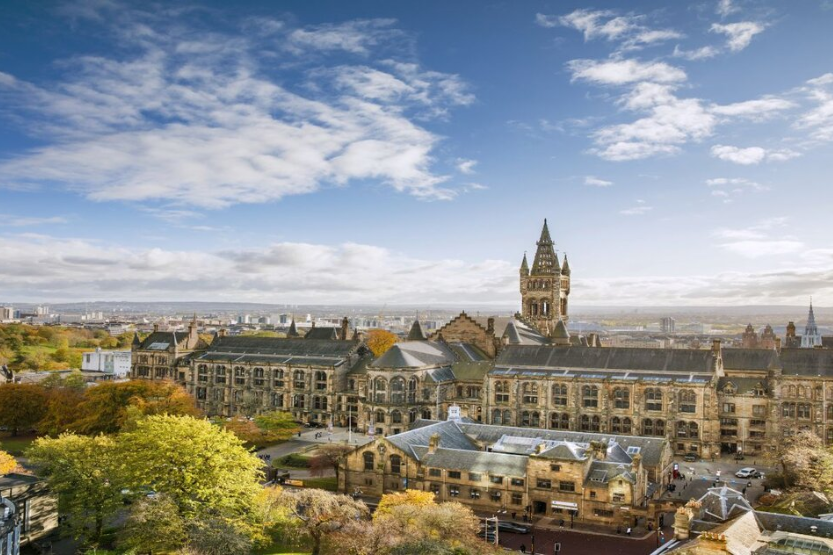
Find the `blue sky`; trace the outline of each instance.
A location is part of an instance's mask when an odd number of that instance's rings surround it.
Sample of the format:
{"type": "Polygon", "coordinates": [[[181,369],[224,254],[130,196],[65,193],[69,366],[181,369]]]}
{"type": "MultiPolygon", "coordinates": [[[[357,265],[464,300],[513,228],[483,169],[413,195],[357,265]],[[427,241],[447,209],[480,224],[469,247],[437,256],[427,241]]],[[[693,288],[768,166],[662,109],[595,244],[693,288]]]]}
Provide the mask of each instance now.
{"type": "Polygon", "coordinates": [[[516,304],[517,268],[525,249],[532,251],[545,216],[560,252],[570,254],[575,305],[680,305],[805,304],[811,294],[819,305],[833,303],[829,170],[833,143],[833,2],[825,0],[795,3],[727,1],[618,3],[518,2],[240,2],[136,3],[105,0],[62,3],[10,1],[0,11],[0,295],[1,301],[138,300],[227,300],[301,303],[516,304]]]}

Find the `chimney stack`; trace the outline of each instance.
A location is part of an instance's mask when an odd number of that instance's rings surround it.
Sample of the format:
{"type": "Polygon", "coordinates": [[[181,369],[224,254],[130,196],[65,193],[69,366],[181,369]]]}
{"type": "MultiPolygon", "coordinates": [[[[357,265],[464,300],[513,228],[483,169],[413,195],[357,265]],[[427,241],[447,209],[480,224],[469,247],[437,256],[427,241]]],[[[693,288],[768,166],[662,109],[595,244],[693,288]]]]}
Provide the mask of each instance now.
{"type": "Polygon", "coordinates": [[[345,342],[348,338],[349,328],[349,322],[347,317],[345,316],[341,322],[341,326],[340,339],[345,342]]]}
{"type": "Polygon", "coordinates": [[[158,323],[154,323],[153,326],[153,330],[154,332],[158,332],[159,330],[159,325],[158,323]]]}
{"type": "Polygon", "coordinates": [[[434,433],[429,439],[428,454],[434,454],[439,446],[440,442],[440,437],[439,433],[434,433]]]}
{"type": "Polygon", "coordinates": [[[487,321],[487,332],[493,335],[494,335],[495,331],[495,320],[493,317],[489,317],[487,321]]]}

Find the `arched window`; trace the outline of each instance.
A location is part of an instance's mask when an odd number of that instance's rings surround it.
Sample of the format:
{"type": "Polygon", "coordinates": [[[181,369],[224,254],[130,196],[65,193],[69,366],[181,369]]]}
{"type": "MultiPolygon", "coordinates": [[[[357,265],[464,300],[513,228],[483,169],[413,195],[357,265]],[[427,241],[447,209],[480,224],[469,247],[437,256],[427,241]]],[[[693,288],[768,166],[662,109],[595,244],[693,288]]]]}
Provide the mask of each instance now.
{"type": "Polygon", "coordinates": [[[600,431],[600,418],[596,415],[592,416],[586,415],[582,415],[580,419],[580,430],[590,432],[596,432],[600,431]]]}
{"type": "Polygon", "coordinates": [[[806,393],[805,387],[801,385],[800,384],[797,388],[797,396],[802,398],[805,397],[806,393]]]}
{"type": "Polygon", "coordinates": [[[512,419],[512,414],[510,410],[504,410],[503,413],[503,423],[508,426],[512,425],[513,420],[512,419]]]}
{"type": "Polygon", "coordinates": [[[698,438],[699,436],[699,425],[695,422],[690,422],[689,425],[689,429],[688,433],[690,438],[698,438]]]}
{"type": "Polygon", "coordinates": [[[233,393],[233,402],[236,404],[241,404],[243,401],[243,391],[239,390],[235,390],[233,393]]]}
{"type": "Polygon", "coordinates": [[[505,403],[509,402],[509,381],[496,381],[495,384],[495,403],[505,403]]]}
{"type": "Polygon", "coordinates": [[[397,377],[390,380],[390,402],[393,404],[403,404],[405,401],[405,391],[406,383],[404,378],[400,377],[397,377]]]}
{"type": "Polygon", "coordinates": [[[297,395],[293,395],[293,408],[302,409],[306,408],[305,407],[305,395],[299,394],[297,395]]]}
{"type": "Polygon", "coordinates": [[[315,390],[322,391],[327,389],[327,376],[326,372],[322,371],[316,371],[314,375],[315,383],[315,390]]]}
{"type": "Polygon", "coordinates": [[[495,425],[503,425],[502,414],[502,410],[498,409],[494,409],[492,415],[492,424],[495,425]]]}
{"type": "Polygon", "coordinates": [[[385,422],[385,412],[380,409],[375,412],[375,423],[378,424],[384,424],[385,422]]]}
{"type": "Polygon", "coordinates": [[[796,404],[794,403],[786,402],[782,404],[782,416],[789,418],[795,418],[796,414],[796,404]]]}
{"type": "Polygon", "coordinates": [[[414,423],[418,419],[418,415],[419,411],[415,408],[413,408],[409,410],[409,423],[414,423]]]}
{"type": "Polygon", "coordinates": [[[263,386],[265,382],[264,375],[265,377],[264,369],[259,367],[253,368],[253,382],[255,386],[263,386]]]}
{"type": "Polygon", "coordinates": [[[794,385],[790,385],[788,388],[788,396],[791,397],[795,397],[796,395],[796,386],[794,385]]]}
{"type": "Polygon", "coordinates": [[[401,474],[401,464],[402,458],[398,455],[391,455],[390,460],[391,474],[401,474]]]}
{"type": "Polygon", "coordinates": [[[273,372],[273,383],[275,388],[284,388],[284,369],[274,369],[273,372]]]}
{"type": "Polygon", "coordinates": [[[565,413],[551,413],[550,418],[550,428],[552,429],[569,430],[569,414],[565,413]]]}
{"type": "Polygon", "coordinates": [[[614,402],[614,408],[619,409],[628,409],[630,406],[630,391],[626,388],[615,388],[613,392],[614,402]]]}
{"type": "Polygon", "coordinates": [[[610,429],[611,433],[618,434],[622,433],[621,420],[619,417],[613,417],[610,421],[610,429]]]}
{"type": "Polygon", "coordinates": [[[283,407],[283,393],[274,393],[274,391],[271,395],[271,406],[274,407],[279,408],[283,407]]]}
{"type": "Polygon", "coordinates": [[[524,382],[522,387],[523,397],[523,403],[532,404],[538,404],[538,384],[535,382],[524,382]]]}
{"type": "Polygon", "coordinates": [[[676,431],[677,437],[683,438],[688,437],[688,433],[689,429],[687,422],[679,421],[676,424],[676,431]]]}
{"type": "Polygon", "coordinates": [[[646,402],[645,406],[646,410],[655,411],[662,411],[662,390],[658,388],[648,388],[645,393],[646,395],[646,402]]]}
{"type": "Polygon", "coordinates": [[[568,403],[568,392],[566,384],[554,384],[552,387],[552,404],[556,406],[566,406],[568,403]]]}
{"type": "Polygon", "coordinates": [[[384,378],[378,377],[373,381],[375,393],[374,398],[377,403],[386,403],[386,396],[387,382],[384,378]]]}
{"type": "Polygon", "coordinates": [[[422,408],[421,418],[425,420],[431,420],[431,413],[430,409],[424,408],[423,410],[422,408]]]}
{"type": "Polygon", "coordinates": [[[306,389],[306,383],[305,372],[301,370],[295,370],[293,373],[293,384],[295,389],[306,389]]]}
{"type": "Polygon", "coordinates": [[[400,411],[398,410],[393,410],[390,415],[391,419],[391,423],[397,424],[402,423],[402,415],[400,411]]]}
{"type": "Polygon", "coordinates": [[[367,451],[363,453],[364,465],[364,471],[374,471],[374,455],[371,451],[367,451]]]}
{"type": "Polygon", "coordinates": [[[686,413],[696,413],[697,395],[695,391],[688,389],[683,389],[679,394],[679,411],[686,413]]]}
{"type": "Polygon", "coordinates": [[[234,374],[234,383],[237,385],[244,385],[246,381],[246,377],[245,368],[239,366],[234,368],[233,372],[234,374]]]}
{"type": "Polygon", "coordinates": [[[833,421],[833,404],[828,404],[827,407],[827,420],[831,421],[832,419],[833,421]]]}
{"type": "Polygon", "coordinates": [[[536,411],[523,411],[522,416],[522,426],[527,427],[540,427],[540,413],[536,411]]]}
{"type": "Polygon", "coordinates": [[[586,385],[582,387],[582,407],[598,407],[598,386],[593,386],[586,385]]]}
{"type": "Polygon", "coordinates": [[[665,422],[660,419],[653,420],[649,419],[645,419],[643,422],[643,435],[654,436],[665,436],[665,422]]]}
{"type": "Polygon", "coordinates": [[[632,421],[631,419],[626,417],[622,421],[622,434],[631,434],[632,432],[632,421]]]}
{"type": "Polygon", "coordinates": [[[801,419],[811,419],[811,405],[808,403],[798,403],[797,408],[797,417],[801,419]]]}
{"type": "Polygon", "coordinates": [[[411,377],[408,383],[408,392],[407,396],[408,398],[407,403],[416,403],[416,395],[418,388],[418,381],[416,377],[411,377]]]}

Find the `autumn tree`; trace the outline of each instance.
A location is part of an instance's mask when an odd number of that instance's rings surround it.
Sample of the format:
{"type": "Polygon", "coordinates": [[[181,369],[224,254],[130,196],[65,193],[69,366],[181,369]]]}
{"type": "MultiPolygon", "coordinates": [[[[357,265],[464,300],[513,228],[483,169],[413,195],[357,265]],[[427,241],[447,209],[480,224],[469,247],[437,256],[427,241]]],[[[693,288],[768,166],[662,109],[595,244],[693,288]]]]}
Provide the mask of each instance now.
{"type": "Polygon", "coordinates": [[[833,487],[833,453],[826,449],[820,437],[810,430],[802,430],[781,442],[780,458],[782,463],[783,475],[786,486],[816,491],[829,492],[833,487]]]}
{"type": "Polygon", "coordinates": [[[145,496],[132,505],[123,530],[119,535],[119,546],[129,552],[148,553],[169,553],[177,550],[185,545],[188,539],[186,521],[178,514],[176,505],[168,495],[158,494],[150,497],[145,496]]]}
{"type": "Polygon", "coordinates": [[[17,467],[17,463],[16,459],[6,452],[0,449],[0,476],[11,473],[17,467]]]}
{"type": "Polygon", "coordinates": [[[254,418],[254,422],[259,428],[279,434],[282,439],[287,439],[299,430],[299,426],[291,413],[283,411],[271,411],[259,415],[254,418]]]}
{"type": "Polygon", "coordinates": [[[368,518],[368,508],[361,502],[344,495],[338,495],[319,489],[284,490],[280,493],[280,502],[287,510],[290,516],[297,524],[297,532],[311,541],[312,545],[311,555],[320,555],[323,541],[327,535],[337,532],[352,522],[368,518]]]}
{"type": "Polygon", "coordinates": [[[380,329],[372,329],[367,332],[365,343],[376,358],[382,355],[396,343],[398,339],[396,335],[388,331],[380,329]]]}
{"type": "Polygon", "coordinates": [[[354,447],[338,444],[326,444],[318,448],[310,459],[309,464],[311,476],[323,476],[326,470],[334,470],[336,479],[338,480],[339,474],[339,465],[346,455],[354,450],[354,447]]]}
{"type": "Polygon", "coordinates": [[[0,425],[10,429],[13,436],[17,436],[21,430],[27,430],[33,428],[44,416],[46,409],[47,395],[44,389],[38,385],[22,384],[2,384],[0,388],[0,425]]]}
{"type": "Polygon", "coordinates": [[[135,491],[145,488],[168,495],[176,506],[180,516],[187,520],[201,519],[207,517],[228,519],[237,522],[247,522],[253,519],[255,512],[255,500],[260,488],[262,461],[243,447],[242,443],[235,435],[204,420],[186,416],[155,415],[138,420],[134,428],[118,435],[118,448],[123,476],[128,488],[135,491]]]}
{"type": "Polygon", "coordinates": [[[58,495],[60,514],[66,515],[68,529],[74,537],[90,539],[95,543],[100,539],[105,523],[122,505],[120,479],[114,439],[107,436],[88,437],[71,434],[64,434],[57,438],[38,438],[27,452],[30,462],[38,466],[41,474],[46,477],[51,490],[58,495]]]}

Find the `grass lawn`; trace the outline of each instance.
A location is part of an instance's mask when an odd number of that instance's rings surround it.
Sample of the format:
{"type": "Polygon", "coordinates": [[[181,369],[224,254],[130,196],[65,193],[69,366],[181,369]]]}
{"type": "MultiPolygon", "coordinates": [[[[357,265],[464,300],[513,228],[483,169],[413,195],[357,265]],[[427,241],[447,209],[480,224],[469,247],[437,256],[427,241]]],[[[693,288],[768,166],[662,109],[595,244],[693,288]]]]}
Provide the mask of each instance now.
{"type": "Polygon", "coordinates": [[[289,545],[277,539],[275,542],[268,546],[254,551],[254,555],[309,555],[312,549],[303,542],[299,545],[289,545]]]}
{"type": "Polygon", "coordinates": [[[3,432],[0,435],[0,449],[1,449],[16,457],[22,456],[24,451],[25,451],[37,437],[33,435],[27,435],[15,437],[11,437],[9,433],[3,432]]]}
{"type": "Polygon", "coordinates": [[[304,487],[311,488],[316,488],[334,492],[337,491],[337,479],[334,477],[329,477],[311,478],[303,479],[304,487]]]}

